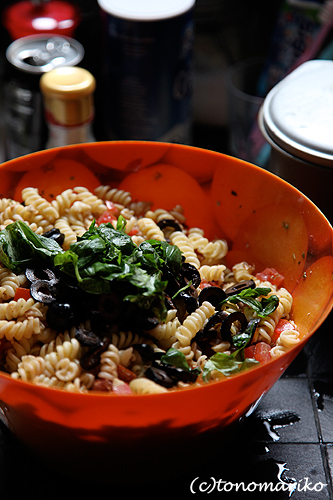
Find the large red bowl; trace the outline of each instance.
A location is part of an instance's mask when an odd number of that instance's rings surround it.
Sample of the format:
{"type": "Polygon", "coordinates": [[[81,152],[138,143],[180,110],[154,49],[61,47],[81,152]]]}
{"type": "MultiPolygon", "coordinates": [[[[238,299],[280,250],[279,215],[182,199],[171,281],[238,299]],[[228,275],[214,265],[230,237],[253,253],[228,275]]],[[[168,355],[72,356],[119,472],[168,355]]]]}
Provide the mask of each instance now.
{"type": "Polygon", "coordinates": [[[210,238],[224,237],[229,243],[228,265],[244,260],[255,262],[257,271],[265,267],[274,267],[285,276],[285,286],[294,296],[292,316],[301,334],[301,341],[286,353],[257,368],[223,380],[202,386],[164,394],[148,395],[119,395],[68,393],[15,380],[5,373],[0,373],[0,395],[3,418],[19,440],[49,463],[57,464],[60,470],[86,474],[87,459],[90,473],[116,481],[129,481],[128,466],[134,456],[136,465],[130,474],[132,479],[165,471],[165,477],[191,448],[214,431],[228,429],[251,411],[259,400],[275,383],[331,311],[333,302],[333,282],[332,227],[315,205],[295,188],[263,169],[223,154],[175,144],[142,142],[108,142],[72,146],[39,152],[6,162],[0,166],[0,190],[2,196],[11,197],[17,195],[17,186],[23,186],[26,171],[34,172],[37,187],[46,184],[54,196],[73,181],[75,185],[92,182],[88,169],[97,176],[98,183],[120,186],[132,185],[140,193],[151,193],[151,202],[160,203],[177,202],[185,207],[185,213],[191,225],[202,227],[210,238]],[[150,165],[170,165],[169,174],[151,177],[147,175],[150,165]],[[139,174],[136,181],[133,172],[139,174]]]}

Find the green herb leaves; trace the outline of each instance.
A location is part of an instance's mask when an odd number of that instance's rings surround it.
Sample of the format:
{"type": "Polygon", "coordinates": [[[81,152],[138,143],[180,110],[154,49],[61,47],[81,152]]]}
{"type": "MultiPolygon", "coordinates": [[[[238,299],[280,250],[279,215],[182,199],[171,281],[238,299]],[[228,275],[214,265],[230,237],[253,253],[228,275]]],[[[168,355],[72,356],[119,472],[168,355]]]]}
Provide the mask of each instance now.
{"type": "Polygon", "coordinates": [[[263,318],[267,316],[273,312],[277,307],[279,302],[279,298],[274,294],[268,297],[267,296],[271,289],[267,287],[258,287],[253,289],[249,288],[243,290],[238,294],[232,295],[227,298],[222,303],[228,302],[235,303],[241,302],[252,309],[256,312],[258,317],[263,318]],[[260,300],[256,299],[260,298],[260,300]]]}
{"type": "Polygon", "coordinates": [[[24,223],[17,221],[8,225],[4,230],[0,231],[0,261],[8,268],[18,273],[22,272],[28,267],[34,267],[35,265],[49,267],[53,265],[53,259],[62,249],[55,240],[36,234],[24,223]]]}
{"type": "Polygon", "coordinates": [[[23,272],[28,267],[59,267],[61,271],[75,277],[80,287],[87,292],[93,294],[106,294],[115,289],[123,300],[135,303],[142,309],[149,309],[160,319],[164,318],[166,313],[164,295],[166,282],[162,280],[163,271],[167,269],[177,274],[182,264],[181,252],[177,246],[173,246],[164,241],[146,240],[138,246],[134,244],[131,237],[125,233],[126,220],[119,216],[116,230],[110,223],[102,224],[97,227],[94,221],[88,230],[71,245],[69,250],[64,251],[53,239],[35,234],[27,225],[19,221],[9,225],[0,233],[0,261],[8,268],[18,272],[23,272]]]}
{"type": "Polygon", "coordinates": [[[259,362],[254,359],[250,358],[246,358],[245,360],[240,360],[236,359],[233,355],[229,355],[225,353],[219,352],[210,357],[206,362],[203,369],[202,377],[204,381],[208,381],[211,372],[214,370],[221,372],[224,376],[228,377],[245,369],[251,368],[259,365],[259,362]]]}
{"type": "Polygon", "coordinates": [[[116,230],[110,223],[102,224],[96,228],[94,222],[86,233],[70,246],[70,249],[57,255],[54,260],[54,264],[60,267],[61,271],[76,277],[81,288],[90,293],[97,294],[109,293],[113,289],[119,290],[124,300],[132,302],[142,309],[150,309],[159,318],[164,318],[166,313],[165,307],[164,292],[166,282],[162,280],[163,270],[167,268],[176,273],[182,265],[181,253],[178,247],[170,245],[164,241],[146,240],[137,247],[124,230],[125,225],[123,220],[119,217],[116,230]]]}
{"type": "Polygon", "coordinates": [[[161,356],[161,362],[167,364],[169,364],[178,368],[180,368],[186,371],[195,371],[200,374],[200,369],[196,369],[192,370],[191,369],[188,364],[185,356],[182,352],[176,349],[171,347],[172,348],[169,348],[165,354],[161,356]]]}

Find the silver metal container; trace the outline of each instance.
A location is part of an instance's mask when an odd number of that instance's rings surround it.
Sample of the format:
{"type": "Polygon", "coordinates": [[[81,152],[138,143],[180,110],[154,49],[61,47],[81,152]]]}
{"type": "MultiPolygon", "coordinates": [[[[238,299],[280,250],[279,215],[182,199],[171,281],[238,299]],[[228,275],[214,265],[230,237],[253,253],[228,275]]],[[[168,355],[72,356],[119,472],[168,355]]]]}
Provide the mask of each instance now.
{"type": "Polygon", "coordinates": [[[7,160],[42,149],[45,145],[47,137],[42,102],[42,97],[39,87],[39,81],[42,74],[60,66],[74,66],[82,61],[84,54],[84,49],[82,45],[72,38],[55,35],[32,35],[20,38],[11,43],[6,50],[6,69],[4,77],[4,84],[3,95],[4,99],[5,143],[5,156],[7,160]]]}
{"type": "Polygon", "coordinates": [[[332,223],[333,219],[333,203],[332,199],[333,177],[333,61],[321,60],[314,60],[304,63],[286,77],[271,90],[266,97],[259,113],[259,126],[264,136],[271,146],[271,154],[268,169],[296,187],[312,200],[332,223]]]}

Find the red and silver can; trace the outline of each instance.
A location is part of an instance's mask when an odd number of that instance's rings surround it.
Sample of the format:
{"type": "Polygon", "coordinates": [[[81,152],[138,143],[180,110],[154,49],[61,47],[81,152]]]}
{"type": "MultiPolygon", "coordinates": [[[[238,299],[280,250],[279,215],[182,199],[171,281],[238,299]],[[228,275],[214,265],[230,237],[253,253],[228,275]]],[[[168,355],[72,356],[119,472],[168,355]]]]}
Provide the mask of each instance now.
{"type": "Polygon", "coordinates": [[[195,0],[165,0],[161,3],[154,0],[98,0],[104,22],[106,38],[105,43],[105,69],[106,77],[104,86],[105,108],[105,126],[108,140],[153,140],[183,143],[191,143],[193,72],[193,54],[194,28],[193,13],[195,0]]]}
{"type": "Polygon", "coordinates": [[[84,53],[83,46],[72,38],[54,35],[47,35],[33,35],[17,39],[8,46],[6,53],[6,66],[3,91],[4,103],[4,136],[5,161],[10,159],[43,149],[47,139],[47,128],[45,122],[43,110],[42,97],[39,86],[39,81],[42,74],[49,71],[58,66],[75,66],[83,59],[84,53]]]}

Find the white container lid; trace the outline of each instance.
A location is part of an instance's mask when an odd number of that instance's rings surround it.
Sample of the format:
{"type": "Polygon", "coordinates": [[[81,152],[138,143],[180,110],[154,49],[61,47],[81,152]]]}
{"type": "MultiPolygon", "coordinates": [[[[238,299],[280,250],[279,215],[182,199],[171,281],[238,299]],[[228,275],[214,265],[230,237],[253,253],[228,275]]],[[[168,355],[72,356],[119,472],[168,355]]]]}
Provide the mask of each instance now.
{"type": "Polygon", "coordinates": [[[98,4],[103,10],[112,15],[125,19],[135,21],[152,21],[161,20],[178,16],[186,12],[194,6],[196,0],[98,0],[98,4]]]}
{"type": "Polygon", "coordinates": [[[319,60],[313,60],[302,64],[273,88],[266,97],[260,112],[259,122],[263,133],[270,141],[289,153],[308,162],[333,167],[333,61],[319,60]]]}

